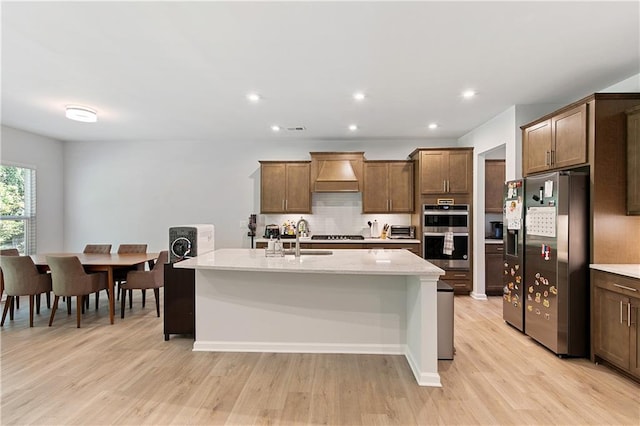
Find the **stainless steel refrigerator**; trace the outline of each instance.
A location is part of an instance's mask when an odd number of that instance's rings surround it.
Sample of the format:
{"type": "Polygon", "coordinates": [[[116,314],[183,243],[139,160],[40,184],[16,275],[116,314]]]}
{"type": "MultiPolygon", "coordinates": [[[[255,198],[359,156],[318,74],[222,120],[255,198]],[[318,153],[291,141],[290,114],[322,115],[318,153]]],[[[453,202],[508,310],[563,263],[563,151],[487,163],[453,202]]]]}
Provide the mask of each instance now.
{"type": "Polygon", "coordinates": [[[524,180],[516,180],[506,182],[504,190],[503,237],[504,246],[503,293],[503,317],[504,321],[521,331],[524,331],[524,301],[523,284],[524,262],[524,209],[523,204],[525,193],[524,180]]]}
{"type": "Polygon", "coordinates": [[[525,310],[524,326],[525,333],[560,356],[589,356],[589,277],[588,270],[589,248],[589,202],[589,181],[587,173],[573,172],[558,172],[525,178],[525,271],[524,278],[525,310]]]}

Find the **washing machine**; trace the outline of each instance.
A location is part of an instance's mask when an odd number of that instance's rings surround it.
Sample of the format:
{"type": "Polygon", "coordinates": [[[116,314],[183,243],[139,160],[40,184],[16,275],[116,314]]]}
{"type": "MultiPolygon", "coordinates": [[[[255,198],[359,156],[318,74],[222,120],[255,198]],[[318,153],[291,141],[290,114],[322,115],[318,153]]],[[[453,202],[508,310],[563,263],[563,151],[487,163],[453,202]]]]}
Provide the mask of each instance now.
{"type": "Polygon", "coordinates": [[[210,224],[197,224],[195,225],[189,225],[177,226],[169,228],[169,262],[174,263],[182,260],[200,255],[214,250],[214,226],[210,224]]]}

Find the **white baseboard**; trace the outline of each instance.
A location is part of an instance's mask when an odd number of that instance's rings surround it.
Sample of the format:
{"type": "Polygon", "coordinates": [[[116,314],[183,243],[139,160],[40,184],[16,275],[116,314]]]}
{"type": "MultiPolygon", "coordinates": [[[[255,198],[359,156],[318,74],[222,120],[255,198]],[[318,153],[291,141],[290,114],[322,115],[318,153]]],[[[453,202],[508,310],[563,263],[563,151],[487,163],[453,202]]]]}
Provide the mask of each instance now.
{"type": "Polygon", "coordinates": [[[208,341],[194,341],[193,351],[234,352],[259,352],[282,353],[336,353],[359,354],[377,354],[400,355],[405,354],[405,345],[399,344],[344,344],[322,343],[297,343],[275,342],[230,342],[208,341]]]}

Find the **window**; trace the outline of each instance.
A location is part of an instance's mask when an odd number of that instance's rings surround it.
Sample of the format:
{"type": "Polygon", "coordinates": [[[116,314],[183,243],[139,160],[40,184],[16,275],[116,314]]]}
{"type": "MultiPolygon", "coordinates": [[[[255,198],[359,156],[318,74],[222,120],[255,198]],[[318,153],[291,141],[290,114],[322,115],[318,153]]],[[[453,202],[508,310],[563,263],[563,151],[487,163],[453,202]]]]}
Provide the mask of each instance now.
{"type": "Polygon", "coordinates": [[[21,254],[34,254],[36,250],[36,177],[35,170],[23,167],[2,165],[0,169],[0,192],[1,202],[0,209],[1,213],[0,222],[0,245],[1,249],[10,248],[17,248],[21,254]]]}

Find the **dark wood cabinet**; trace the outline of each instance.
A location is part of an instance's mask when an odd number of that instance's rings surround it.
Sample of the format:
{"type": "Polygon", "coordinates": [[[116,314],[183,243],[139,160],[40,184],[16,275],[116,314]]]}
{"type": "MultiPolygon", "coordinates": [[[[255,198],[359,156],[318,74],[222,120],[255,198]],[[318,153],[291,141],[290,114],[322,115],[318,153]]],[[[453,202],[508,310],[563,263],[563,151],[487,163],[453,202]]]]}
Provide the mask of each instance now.
{"type": "Polygon", "coordinates": [[[471,271],[467,270],[453,270],[445,270],[445,275],[440,277],[440,280],[445,281],[454,288],[454,294],[469,294],[472,289],[472,275],[471,271]]]}
{"type": "Polygon", "coordinates": [[[420,150],[420,194],[467,194],[471,192],[472,184],[472,149],[426,149],[420,150]]]}
{"type": "Polygon", "coordinates": [[[260,161],[261,167],[261,191],[260,195],[261,205],[261,213],[311,213],[310,168],[310,161],[304,161],[278,162],[270,161],[260,161]]]}
{"type": "Polygon", "coordinates": [[[627,162],[626,166],[627,172],[627,214],[632,215],[640,215],[640,106],[627,110],[627,162]]]}
{"type": "Polygon", "coordinates": [[[487,243],[489,244],[485,244],[485,291],[487,295],[500,296],[503,294],[503,271],[504,267],[503,244],[487,243]]]}
{"type": "Polygon", "coordinates": [[[638,347],[640,332],[638,322],[640,310],[640,280],[621,276],[616,274],[592,270],[591,275],[592,298],[591,319],[591,325],[592,357],[594,361],[605,361],[617,367],[624,372],[640,380],[640,351],[638,347]]]}
{"type": "Polygon", "coordinates": [[[364,161],[363,207],[363,213],[409,213],[413,212],[413,162],[405,161],[364,161]]]}
{"type": "Polygon", "coordinates": [[[485,160],[485,212],[490,213],[503,213],[503,203],[505,179],[505,160],[485,160]]]}
{"type": "Polygon", "coordinates": [[[171,334],[191,334],[195,339],[195,269],[190,269],[174,268],[174,263],[165,264],[164,275],[164,339],[168,341],[171,334]]]}
{"type": "Polygon", "coordinates": [[[527,175],[540,172],[567,168],[586,164],[588,160],[587,127],[588,120],[587,111],[587,102],[561,111],[550,117],[523,127],[523,175],[527,175]]]}

